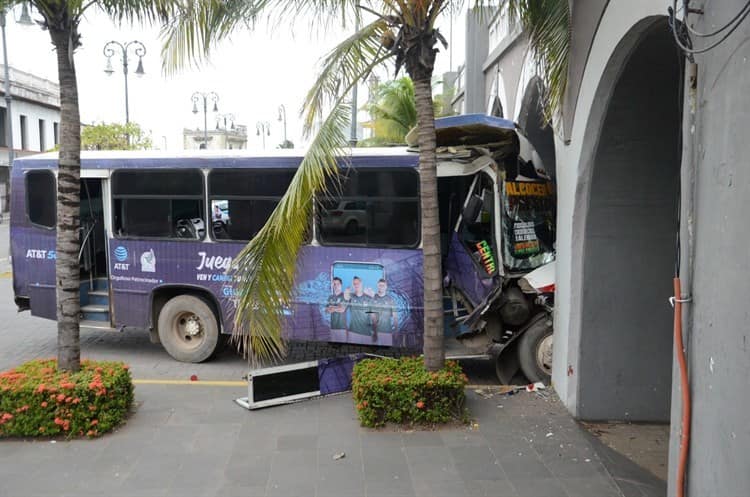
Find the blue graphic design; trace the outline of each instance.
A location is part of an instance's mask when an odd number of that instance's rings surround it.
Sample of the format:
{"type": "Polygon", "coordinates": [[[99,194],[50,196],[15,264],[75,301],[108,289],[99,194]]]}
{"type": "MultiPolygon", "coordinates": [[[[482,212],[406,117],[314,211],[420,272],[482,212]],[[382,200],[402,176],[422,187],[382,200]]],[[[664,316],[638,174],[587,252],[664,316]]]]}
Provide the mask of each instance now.
{"type": "Polygon", "coordinates": [[[127,260],[128,256],[128,252],[126,248],[122,246],[118,246],[115,250],[114,253],[116,258],[119,262],[123,262],[127,260]]]}

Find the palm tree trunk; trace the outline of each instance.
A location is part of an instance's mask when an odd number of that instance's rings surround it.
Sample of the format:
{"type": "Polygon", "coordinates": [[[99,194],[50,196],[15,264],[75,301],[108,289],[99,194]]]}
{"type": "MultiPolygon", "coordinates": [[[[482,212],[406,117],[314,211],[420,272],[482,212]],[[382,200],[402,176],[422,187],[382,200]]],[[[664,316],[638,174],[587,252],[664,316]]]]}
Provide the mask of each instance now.
{"type": "Polygon", "coordinates": [[[80,309],[80,273],[78,257],[80,246],[79,235],[80,213],[80,122],[76,75],[73,57],[73,34],[70,29],[60,29],[50,26],[50,35],[57,54],[61,109],[60,142],[57,190],[56,283],[58,337],[58,369],[78,372],[80,365],[79,317],[80,309]]]}
{"type": "Polygon", "coordinates": [[[442,285],[439,214],[438,207],[436,159],[436,143],[431,81],[430,77],[414,78],[416,107],[418,119],[418,133],[421,199],[421,224],[424,261],[423,265],[424,283],[424,354],[426,368],[431,371],[439,370],[444,367],[445,360],[443,326],[442,285]]]}

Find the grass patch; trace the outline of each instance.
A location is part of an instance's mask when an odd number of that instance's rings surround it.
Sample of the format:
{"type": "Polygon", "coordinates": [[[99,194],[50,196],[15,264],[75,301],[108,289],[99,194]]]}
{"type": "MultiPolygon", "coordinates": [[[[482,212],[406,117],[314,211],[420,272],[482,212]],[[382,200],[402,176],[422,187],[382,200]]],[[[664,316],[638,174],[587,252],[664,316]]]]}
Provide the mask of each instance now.
{"type": "Polygon", "coordinates": [[[133,403],[133,386],[128,366],[121,362],[105,362],[82,360],[80,372],[74,373],[57,371],[56,359],[31,360],[16,368],[0,373],[0,437],[63,436],[70,438],[82,436],[95,437],[112,430],[123,422],[133,403]]]}
{"type": "Polygon", "coordinates": [[[405,425],[430,425],[460,422],[466,422],[468,417],[465,407],[465,396],[464,387],[469,381],[456,361],[448,361],[442,370],[435,372],[428,372],[425,368],[422,357],[367,359],[355,364],[352,380],[352,392],[361,425],[367,427],[378,427],[390,422],[405,425]]]}

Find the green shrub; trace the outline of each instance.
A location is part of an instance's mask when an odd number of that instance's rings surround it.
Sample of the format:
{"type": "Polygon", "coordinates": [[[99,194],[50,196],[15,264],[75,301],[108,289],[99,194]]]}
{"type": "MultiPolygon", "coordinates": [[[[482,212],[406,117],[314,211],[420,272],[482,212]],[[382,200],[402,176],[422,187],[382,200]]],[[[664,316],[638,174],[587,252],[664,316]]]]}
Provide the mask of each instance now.
{"type": "Polygon", "coordinates": [[[133,387],[128,366],[120,362],[102,362],[82,360],[80,371],[76,373],[60,372],[54,359],[30,361],[14,369],[0,373],[0,437],[17,436],[55,436],[62,435],[68,437],[85,436],[94,437],[111,430],[122,422],[133,402],[133,387]]]}
{"type": "Polygon", "coordinates": [[[352,386],[353,396],[361,425],[369,427],[381,426],[388,422],[403,424],[435,424],[466,420],[464,387],[469,380],[455,361],[447,361],[445,368],[437,372],[429,372],[425,369],[423,358],[410,357],[397,359],[367,359],[357,363],[353,371],[352,386]]]}

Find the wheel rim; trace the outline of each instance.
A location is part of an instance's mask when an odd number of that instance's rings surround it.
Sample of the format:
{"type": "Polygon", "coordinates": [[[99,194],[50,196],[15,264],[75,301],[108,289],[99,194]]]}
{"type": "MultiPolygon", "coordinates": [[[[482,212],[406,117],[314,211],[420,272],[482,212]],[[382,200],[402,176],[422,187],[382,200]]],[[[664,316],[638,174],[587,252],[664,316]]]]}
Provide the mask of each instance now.
{"type": "Polygon", "coordinates": [[[537,347],[536,354],[536,361],[539,368],[544,371],[547,375],[551,375],[552,371],[553,341],[553,335],[550,334],[541,339],[537,347]]]}
{"type": "Polygon", "coordinates": [[[201,319],[197,314],[190,312],[184,312],[177,315],[174,321],[172,328],[173,332],[183,347],[189,349],[200,347],[205,338],[205,327],[201,319]]]}

